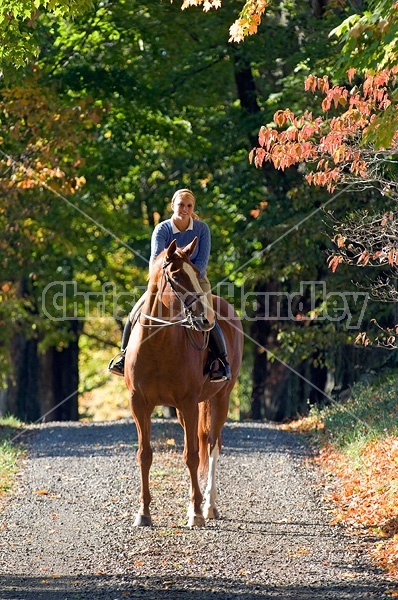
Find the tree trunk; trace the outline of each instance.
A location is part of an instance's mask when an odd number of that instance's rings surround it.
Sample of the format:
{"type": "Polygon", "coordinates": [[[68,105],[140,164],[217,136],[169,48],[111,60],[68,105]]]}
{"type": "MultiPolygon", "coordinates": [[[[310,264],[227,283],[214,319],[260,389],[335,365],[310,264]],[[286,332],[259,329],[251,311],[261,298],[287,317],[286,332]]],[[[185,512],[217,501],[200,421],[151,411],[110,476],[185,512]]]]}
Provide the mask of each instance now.
{"type": "MultiPolygon", "coordinates": [[[[40,407],[38,391],[38,342],[37,337],[33,337],[27,338],[23,331],[22,327],[24,323],[20,322],[21,333],[15,334],[10,343],[10,352],[11,364],[13,368],[13,374],[9,377],[8,384],[6,404],[6,410],[13,415],[25,422],[35,422],[40,416],[40,407]]],[[[27,278],[22,277],[19,281],[17,295],[21,298],[29,298],[30,294],[30,284],[27,278]]],[[[37,312],[33,301],[29,309],[32,315],[38,313],[37,312]]]]}
{"type": "Polygon", "coordinates": [[[241,107],[247,114],[245,120],[249,125],[250,128],[247,132],[249,142],[251,147],[256,146],[258,139],[258,131],[261,124],[259,119],[261,114],[259,105],[257,101],[257,93],[255,81],[250,63],[243,55],[241,48],[236,48],[233,56],[234,62],[234,75],[237,88],[237,92],[241,107]],[[247,119],[247,115],[252,115],[252,118],[247,119]]]}
{"type": "Polygon", "coordinates": [[[78,366],[79,350],[78,345],[80,329],[77,321],[69,321],[70,327],[74,334],[74,338],[70,341],[68,346],[60,351],[53,347],[49,348],[44,354],[40,356],[40,374],[39,378],[40,386],[41,412],[44,421],[59,421],[78,420],[78,395],[79,377],[78,366]]]}
{"type": "Polygon", "coordinates": [[[14,368],[14,375],[9,379],[6,400],[6,412],[15,416],[25,422],[35,422],[40,416],[40,407],[38,391],[38,366],[37,343],[36,339],[28,339],[22,334],[17,334],[12,340],[10,349],[11,361],[14,368]]]}
{"type": "Polygon", "coordinates": [[[325,0],[310,0],[310,4],[313,15],[317,18],[322,18],[325,8],[325,0]]]}
{"type": "Polygon", "coordinates": [[[251,337],[256,343],[254,347],[254,361],[252,379],[251,412],[251,417],[255,420],[262,420],[265,416],[265,401],[267,381],[267,375],[269,371],[269,366],[266,349],[269,340],[270,330],[270,323],[264,317],[266,308],[264,294],[267,286],[263,284],[258,284],[255,290],[258,295],[255,316],[251,329],[251,337]]]}
{"type": "Polygon", "coordinates": [[[267,419],[274,420],[279,411],[275,404],[275,391],[281,381],[285,379],[284,372],[285,368],[281,363],[268,361],[267,352],[275,349],[277,330],[272,316],[277,315],[275,303],[277,297],[276,293],[278,286],[278,282],[259,283],[256,287],[257,299],[256,309],[251,330],[251,335],[256,344],[254,348],[253,386],[251,400],[251,415],[254,420],[267,419]]]}
{"type": "Polygon", "coordinates": [[[257,93],[254,79],[250,63],[244,57],[243,58],[238,49],[234,55],[234,72],[238,95],[242,109],[243,109],[250,114],[255,114],[259,112],[260,108],[257,101],[257,93]]]}
{"type": "Polygon", "coordinates": [[[38,343],[36,339],[27,340],[24,335],[17,335],[11,343],[11,359],[14,366],[14,376],[10,379],[5,402],[5,411],[26,422],[64,420],[78,420],[78,387],[79,383],[78,360],[78,343],[80,332],[80,326],[78,321],[68,321],[68,326],[74,335],[68,346],[61,350],[51,347],[42,354],[38,354],[38,343]]]}

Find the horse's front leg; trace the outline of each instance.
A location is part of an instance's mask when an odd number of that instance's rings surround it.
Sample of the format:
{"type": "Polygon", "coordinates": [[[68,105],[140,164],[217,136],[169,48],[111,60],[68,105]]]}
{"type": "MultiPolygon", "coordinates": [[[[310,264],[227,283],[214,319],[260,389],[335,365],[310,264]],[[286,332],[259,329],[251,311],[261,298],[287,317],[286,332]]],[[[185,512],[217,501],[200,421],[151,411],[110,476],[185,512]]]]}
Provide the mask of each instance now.
{"type": "Polygon", "coordinates": [[[183,423],[185,444],[184,445],[184,459],[190,474],[190,503],[188,509],[188,526],[192,527],[196,526],[201,527],[205,525],[205,522],[202,511],[202,506],[203,497],[200,489],[198,477],[199,457],[198,430],[198,408],[196,403],[195,408],[191,408],[181,415],[183,423]]]}
{"type": "Polygon", "coordinates": [[[134,406],[132,401],[132,412],[136,424],[138,436],[138,442],[137,461],[140,468],[141,480],[140,507],[135,518],[134,526],[152,526],[152,521],[149,507],[151,500],[151,496],[149,488],[149,473],[152,462],[153,451],[150,444],[151,430],[151,414],[140,408],[134,406]]]}

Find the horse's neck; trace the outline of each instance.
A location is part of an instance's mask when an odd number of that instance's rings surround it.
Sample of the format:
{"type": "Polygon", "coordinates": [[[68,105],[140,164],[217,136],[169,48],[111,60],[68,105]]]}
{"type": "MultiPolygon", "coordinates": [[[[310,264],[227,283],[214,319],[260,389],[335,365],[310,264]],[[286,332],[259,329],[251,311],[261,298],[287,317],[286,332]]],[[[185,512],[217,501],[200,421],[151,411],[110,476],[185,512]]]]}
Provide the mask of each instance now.
{"type": "Polygon", "coordinates": [[[163,302],[164,298],[164,295],[161,290],[159,290],[156,284],[148,285],[148,288],[146,296],[146,300],[143,307],[143,312],[149,315],[154,316],[160,318],[168,318],[170,315],[170,311],[167,307],[163,302]]]}
{"type": "Polygon", "coordinates": [[[164,320],[168,324],[171,320],[176,321],[180,320],[183,316],[175,311],[171,311],[163,302],[164,296],[156,287],[153,289],[148,286],[146,297],[142,310],[141,322],[144,326],[141,329],[142,342],[145,340],[146,351],[156,353],[159,349],[167,347],[171,353],[178,350],[181,346],[181,336],[185,334],[182,327],[178,325],[171,325],[159,323],[156,319],[164,320]]]}

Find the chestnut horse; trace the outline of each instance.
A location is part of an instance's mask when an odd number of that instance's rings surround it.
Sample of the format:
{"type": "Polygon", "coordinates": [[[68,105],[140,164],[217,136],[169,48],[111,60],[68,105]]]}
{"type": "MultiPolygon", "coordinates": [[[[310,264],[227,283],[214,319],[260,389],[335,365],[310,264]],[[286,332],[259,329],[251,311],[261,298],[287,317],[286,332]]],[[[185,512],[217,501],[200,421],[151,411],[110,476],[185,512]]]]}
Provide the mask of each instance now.
{"type": "Polygon", "coordinates": [[[208,350],[203,342],[212,326],[212,316],[199,282],[199,272],[189,259],[196,246],[197,238],[191,244],[178,249],[175,241],[157,257],[150,269],[148,287],[140,316],[132,331],[126,352],[125,367],[125,380],[130,396],[130,407],[137,428],[139,444],[137,458],[141,473],[140,505],[134,525],[139,526],[152,525],[150,509],[149,471],[152,463],[151,432],[151,414],[156,406],[167,405],[176,408],[179,421],[184,430],[184,459],[190,473],[190,501],[188,511],[188,527],[203,526],[206,518],[217,518],[215,480],[217,459],[221,448],[221,430],[227,418],[230,394],[238,375],[241,363],[243,343],[243,335],[240,321],[232,306],[221,298],[214,297],[215,310],[225,337],[232,374],[232,380],[216,383],[210,381],[206,369],[208,350]],[[204,506],[198,475],[199,470],[208,474],[204,506]]]}

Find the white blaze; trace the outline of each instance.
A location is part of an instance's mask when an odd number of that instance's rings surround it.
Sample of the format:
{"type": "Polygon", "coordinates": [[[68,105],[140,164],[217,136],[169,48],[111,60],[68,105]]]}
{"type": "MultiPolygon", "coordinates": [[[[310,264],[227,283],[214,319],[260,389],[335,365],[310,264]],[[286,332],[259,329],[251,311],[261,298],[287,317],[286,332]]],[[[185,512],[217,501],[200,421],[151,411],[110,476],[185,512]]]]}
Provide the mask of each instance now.
{"type": "Polygon", "coordinates": [[[201,301],[203,305],[204,311],[204,316],[210,323],[214,323],[215,319],[214,311],[209,302],[207,295],[203,290],[200,285],[198,279],[194,270],[192,266],[187,263],[183,263],[183,270],[187,273],[193,286],[195,292],[201,294],[201,301]]]}

